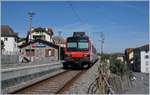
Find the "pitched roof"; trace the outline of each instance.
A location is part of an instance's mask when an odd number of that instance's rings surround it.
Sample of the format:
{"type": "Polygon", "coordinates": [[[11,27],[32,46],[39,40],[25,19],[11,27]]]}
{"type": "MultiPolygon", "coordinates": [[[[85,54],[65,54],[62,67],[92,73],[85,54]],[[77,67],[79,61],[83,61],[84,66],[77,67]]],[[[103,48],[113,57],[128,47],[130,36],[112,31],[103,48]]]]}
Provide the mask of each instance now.
{"type": "Polygon", "coordinates": [[[1,36],[4,37],[8,37],[13,36],[14,37],[18,37],[18,33],[15,33],[10,26],[6,25],[1,25],[1,36]]]}
{"type": "Polygon", "coordinates": [[[27,41],[27,38],[20,38],[19,37],[18,42],[27,41]]]}
{"type": "Polygon", "coordinates": [[[149,51],[149,47],[150,45],[148,44],[138,47],[134,48],[129,48],[125,49],[125,52],[128,53],[132,52],[133,50],[133,52],[136,51],[149,51]]]}
{"type": "Polygon", "coordinates": [[[129,48],[125,49],[125,52],[128,53],[133,52],[134,48],[129,48]]]}
{"type": "Polygon", "coordinates": [[[39,39],[35,40],[34,40],[23,44],[17,47],[21,48],[25,47],[31,44],[38,42],[46,44],[46,45],[51,46],[58,49],[59,47],[59,46],[47,41],[39,39]]]}
{"type": "Polygon", "coordinates": [[[148,44],[135,48],[135,50],[148,51],[149,49],[150,44],[149,46],[149,44],[148,44]]]}

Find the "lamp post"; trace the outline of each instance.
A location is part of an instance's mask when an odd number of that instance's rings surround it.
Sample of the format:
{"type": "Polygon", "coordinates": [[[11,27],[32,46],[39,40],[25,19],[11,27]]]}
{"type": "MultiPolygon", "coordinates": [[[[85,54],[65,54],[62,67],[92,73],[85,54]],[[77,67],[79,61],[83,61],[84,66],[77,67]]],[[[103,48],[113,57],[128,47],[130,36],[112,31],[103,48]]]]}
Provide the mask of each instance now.
{"type": "MultiPolygon", "coordinates": [[[[30,11],[29,13],[28,11],[29,19],[29,25],[30,23],[29,28],[29,41],[31,41],[31,37],[30,34],[32,30],[32,19],[34,14],[35,16],[35,13],[30,11]]],[[[29,54],[30,58],[30,62],[31,60],[31,43],[30,45],[30,50],[29,48],[30,52],[30,56],[29,54]]]]}

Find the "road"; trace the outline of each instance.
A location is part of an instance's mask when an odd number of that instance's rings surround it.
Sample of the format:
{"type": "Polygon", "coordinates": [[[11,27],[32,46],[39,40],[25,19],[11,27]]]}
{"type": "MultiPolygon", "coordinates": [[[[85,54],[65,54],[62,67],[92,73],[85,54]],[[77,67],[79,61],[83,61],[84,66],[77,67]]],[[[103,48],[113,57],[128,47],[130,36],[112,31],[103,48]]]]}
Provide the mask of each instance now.
{"type": "Polygon", "coordinates": [[[149,92],[149,74],[141,73],[133,72],[135,73],[133,73],[136,78],[133,82],[133,88],[130,89],[124,92],[124,94],[148,94],[149,92]]]}

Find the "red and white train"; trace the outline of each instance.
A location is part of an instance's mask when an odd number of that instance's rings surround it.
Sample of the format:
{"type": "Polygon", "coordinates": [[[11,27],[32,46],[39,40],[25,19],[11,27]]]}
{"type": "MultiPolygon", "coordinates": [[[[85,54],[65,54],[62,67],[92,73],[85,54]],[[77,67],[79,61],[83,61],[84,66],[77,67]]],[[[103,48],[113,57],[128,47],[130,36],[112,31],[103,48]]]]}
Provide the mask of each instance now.
{"type": "Polygon", "coordinates": [[[65,56],[63,64],[64,69],[65,68],[71,67],[75,67],[77,66],[81,68],[88,68],[92,66],[96,61],[98,59],[96,50],[93,45],[89,37],[84,34],[86,33],[82,32],[74,32],[73,36],[72,37],[68,37],[66,41],[65,56]]]}

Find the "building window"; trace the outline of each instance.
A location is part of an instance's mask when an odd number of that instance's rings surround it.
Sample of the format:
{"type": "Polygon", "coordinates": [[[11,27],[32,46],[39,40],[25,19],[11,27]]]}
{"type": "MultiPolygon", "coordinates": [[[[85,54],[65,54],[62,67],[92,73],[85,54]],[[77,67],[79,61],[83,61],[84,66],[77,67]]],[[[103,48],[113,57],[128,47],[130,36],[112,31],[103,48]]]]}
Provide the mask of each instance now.
{"type": "Polygon", "coordinates": [[[7,41],[9,39],[6,37],[5,36],[4,41],[7,41]]]}
{"type": "Polygon", "coordinates": [[[52,49],[45,49],[45,57],[52,56],[54,56],[54,50],[52,49]]]}
{"type": "Polygon", "coordinates": [[[14,43],[14,48],[16,48],[16,45],[14,43]]]}
{"type": "Polygon", "coordinates": [[[51,54],[53,56],[55,56],[55,49],[52,49],[51,54]]]}
{"type": "Polygon", "coordinates": [[[148,61],[145,62],[146,66],[148,66],[148,61]]]}
{"type": "Polygon", "coordinates": [[[40,39],[45,40],[45,36],[43,35],[33,35],[33,39],[35,40],[40,39]]]}
{"type": "Polygon", "coordinates": [[[1,40],[1,49],[4,49],[5,45],[3,40],[1,40]]]}
{"type": "Polygon", "coordinates": [[[145,58],[148,59],[150,57],[147,55],[145,55],[145,58]]]}
{"type": "Polygon", "coordinates": [[[148,53],[148,49],[147,51],[144,52],[148,53]]]}
{"type": "Polygon", "coordinates": [[[149,68],[147,66],[146,70],[147,74],[149,72],[149,68]]]}
{"type": "Polygon", "coordinates": [[[15,42],[17,42],[17,38],[15,38],[15,42]]]}
{"type": "Polygon", "coordinates": [[[33,49],[29,50],[31,49],[27,49],[25,50],[26,52],[26,56],[34,56],[35,54],[35,50],[33,49]]]}

